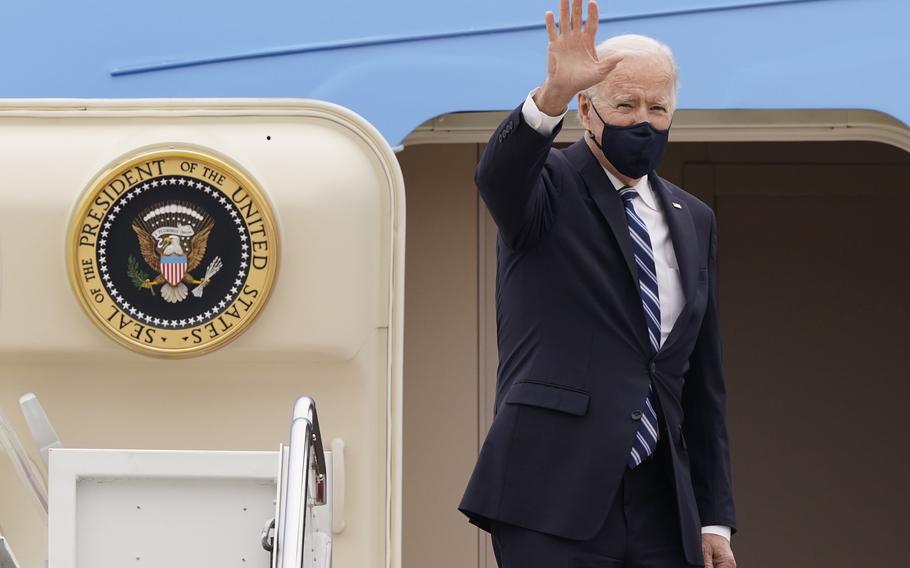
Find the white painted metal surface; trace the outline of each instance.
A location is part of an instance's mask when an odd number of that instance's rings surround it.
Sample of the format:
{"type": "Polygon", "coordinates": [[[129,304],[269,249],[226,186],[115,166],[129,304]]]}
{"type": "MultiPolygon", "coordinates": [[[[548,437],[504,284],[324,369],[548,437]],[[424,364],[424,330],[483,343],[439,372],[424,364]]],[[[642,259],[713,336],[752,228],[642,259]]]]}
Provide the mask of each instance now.
{"type": "MultiPolygon", "coordinates": [[[[269,568],[271,555],[262,548],[260,537],[264,524],[275,515],[275,503],[279,464],[277,452],[205,452],[181,451],[78,450],[51,450],[49,545],[49,568],[196,568],[207,566],[250,568],[269,568]]],[[[322,534],[312,543],[320,549],[316,563],[308,556],[309,566],[316,568],[326,567],[331,521],[331,507],[327,505],[312,510],[313,531],[322,534]]]]}
{"type": "Polygon", "coordinates": [[[346,525],[345,514],[345,444],[343,440],[337,438],[332,440],[331,445],[331,451],[326,454],[331,456],[331,461],[327,464],[332,471],[330,478],[330,499],[332,518],[332,534],[339,534],[343,532],[346,525]]]}
{"type": "MultiPolygon", "coordinates": [[[[336,567],[400,566],[401,486],[401,400],[404,250],[404,187],[396,157],[377,131],[356,114],[332,104],[309,100],[4,101],[0,106],[0,160],[9,188],[0,212],[0,356],[0,400],[15,401],[23,392],[36,392],[68,447],[166,449],[212,448],[222,450],[271,449],[287,436],[287,403],[304,391],[319,402],[325,440],[344,439],[350,467],[345,477],[344,532],[335,536],[333,555],[336,567]],[[67,282],[66,229],[79,195],[98,173],[121,156],[143,148],[166,145],[200,147],[224,157],[254,178],[267,195],[277,218],[282,246],[279,272],[270,301],[252,326],[230,346],[196,359],[178,362],[153,359],[127,351],[97,331],[81,310],[67,282]]],[[[45,528],[39,518],[12,515],[0,509],[0,519],[25,568],[41,568],[46,555],[45,528]]],[[[0,497],[19,496],[21,484],[0,470],[0,497]]],[[[61,528],[51,522],[52,540],[61,528]]]]}

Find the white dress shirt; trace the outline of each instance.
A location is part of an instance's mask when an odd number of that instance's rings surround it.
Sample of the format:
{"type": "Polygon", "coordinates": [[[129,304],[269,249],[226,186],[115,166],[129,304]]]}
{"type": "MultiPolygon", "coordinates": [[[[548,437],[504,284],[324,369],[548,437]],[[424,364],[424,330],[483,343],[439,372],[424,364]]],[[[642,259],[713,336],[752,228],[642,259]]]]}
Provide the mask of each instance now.
{"type": "MultiPolygon", "coordinates": [[[[663,345],[685,303],[677,260],[666,219],[646,174],[634,187],[639,195],[632,201],[635,211],[647,227],[654,256],[660,306],[661,331],[660,344],[663,345]]],[[[533,99],[536,88],[527,97],[521,111],[525,122],[539,133],[549,136],[565,115],[565,111],[558,116],[549,116],[540,111],[533,99]]],[[[729,540],[731,536],[731,529],[726,526],[704,526],[701,533],[719,534],[729,540]]],[[[604,171],[616,190],[625,187],[623,183],[604,167],[604,171]]]]}

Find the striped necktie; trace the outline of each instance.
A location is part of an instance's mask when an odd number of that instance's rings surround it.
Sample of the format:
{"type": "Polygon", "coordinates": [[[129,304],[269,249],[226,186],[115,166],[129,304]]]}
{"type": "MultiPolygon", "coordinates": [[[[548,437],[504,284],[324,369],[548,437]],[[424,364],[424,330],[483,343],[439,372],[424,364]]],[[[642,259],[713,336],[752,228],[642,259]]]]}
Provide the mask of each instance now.
{"type": "MultiPolygon", "coordinates": [[[[618,191],[623,201],[637,266],[640,296],[647,325],[652,355],[656,354],[659,348],[661,335],[660,322],[660,306],[655,264],[650,238],[646,225],[636,212],[633,205],[633,200],[638,194],[634,188],[625,186],[618,191]]],[[[649,383],[649,389],[628,461],[628,466],[633,469],[652,454],[656,446],[659,435],[657,429],[657,415],[652,404],[653,388],[649,383]]]]}

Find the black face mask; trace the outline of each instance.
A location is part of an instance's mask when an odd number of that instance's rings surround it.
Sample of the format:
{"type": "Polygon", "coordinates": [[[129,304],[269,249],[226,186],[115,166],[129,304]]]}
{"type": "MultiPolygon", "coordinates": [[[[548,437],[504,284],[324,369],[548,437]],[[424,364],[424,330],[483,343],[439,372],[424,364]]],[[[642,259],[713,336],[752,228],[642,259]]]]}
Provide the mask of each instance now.
{"type": "Polygon", "coordinates": [[[590,137],[595,140],[605,156],[618,171],[629,178],[638,179],[642,177],[655,169],[662,159],[668,140],[669,129],[665,130],[655,129],[648,121],[625,127],[619,127],[608,124],[600,116],[595,107],[591,104],[592,109],[604,125],[599,143],[592,132],[590,137]]]}

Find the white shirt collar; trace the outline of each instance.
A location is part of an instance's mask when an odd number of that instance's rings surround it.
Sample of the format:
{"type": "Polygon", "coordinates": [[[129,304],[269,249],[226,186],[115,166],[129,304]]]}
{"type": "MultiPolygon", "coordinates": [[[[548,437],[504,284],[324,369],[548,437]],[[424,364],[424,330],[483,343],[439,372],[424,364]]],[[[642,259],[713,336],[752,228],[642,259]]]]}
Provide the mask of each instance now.
{"type": "MultiPolygon", "coordinates": [[[[647,174],[638,181],[634,187],[644,203],[648,207],[655,211],[659,210],[657,202],[647,174]]],[[[617,191],[625,185],[601,164],[609,179],[617,191]]]]}

